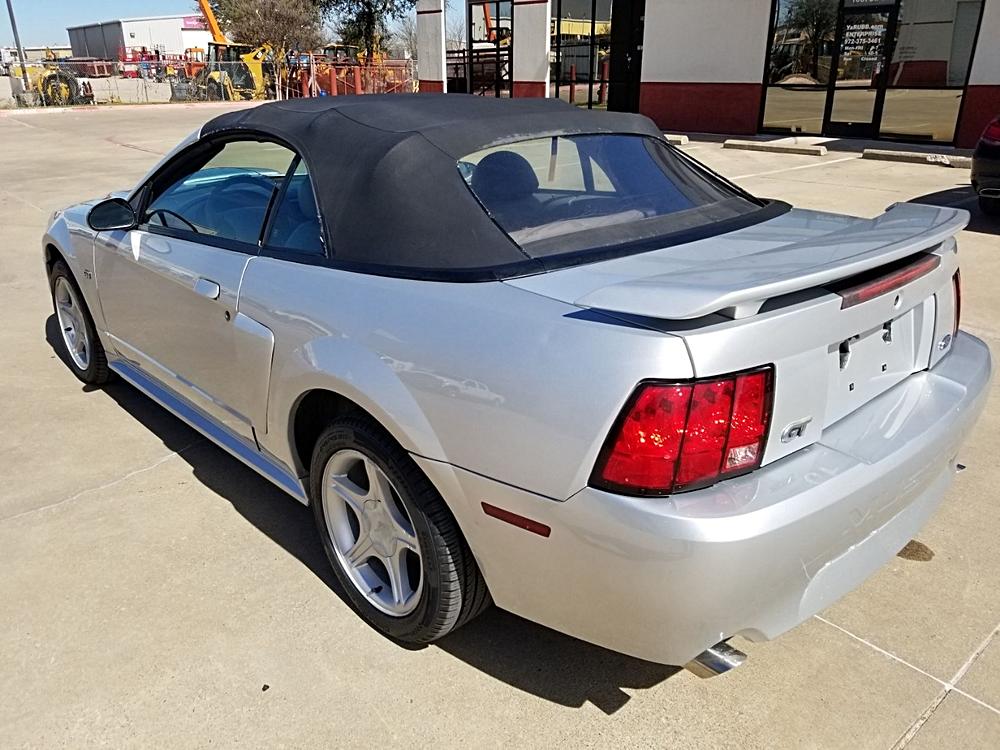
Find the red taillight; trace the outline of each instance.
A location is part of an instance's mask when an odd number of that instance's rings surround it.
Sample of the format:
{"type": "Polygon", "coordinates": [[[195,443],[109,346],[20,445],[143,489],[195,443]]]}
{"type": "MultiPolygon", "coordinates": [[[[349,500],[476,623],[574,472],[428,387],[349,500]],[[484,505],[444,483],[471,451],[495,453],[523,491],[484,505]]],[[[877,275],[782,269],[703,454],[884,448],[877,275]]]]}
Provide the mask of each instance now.
{"type": "Polygon", "coordinates": [[[960,270],[957,269],[953,277],[954,297],[954,314],[953,337],[958,334],[961,317],[961,303],[962,299],[960,270]]]}
{"type": "Polygon", "coordinates": [[[593,472],[591,483],[601,488],[633,494],[660,495],[706,486],[722,478],[747,472],[760,466],[767,434],[773,397],[773,369],[769,367],[725,377],[674,384],[648,383],[640,385],[627,404],[606,443],[593,472]]]}
{"type": "Polygon", "coordinates": [[[769,423],[772,396],[770,377],[770,370],[741,375],[737,378],[735,402],[730,424],[730,430],[722,473],[728,474],[759,465],[769,423]]]}
{"type": "Polygon", "coordinates": [[[996,144],[1000,144],[1000,116],[988,124],[980,139],[996,144]]]}

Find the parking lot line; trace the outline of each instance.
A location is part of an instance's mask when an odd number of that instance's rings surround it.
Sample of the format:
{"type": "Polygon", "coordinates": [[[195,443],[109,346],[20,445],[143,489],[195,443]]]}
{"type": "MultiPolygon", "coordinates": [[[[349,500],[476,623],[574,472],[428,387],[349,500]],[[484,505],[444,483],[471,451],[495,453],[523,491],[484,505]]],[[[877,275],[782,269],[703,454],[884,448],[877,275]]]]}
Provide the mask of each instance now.
{"type": "Polygon", "coordinates": [[[849,156],[802,165],[761,172],[739,175],[732,177],[733,180],[769,175],[829,165],[847,161],[856,160],[860,158],[857,154],[849,156]]]}
{"type": "Polygon", "coordinates": [[[943,689],[935,697],[928,706],[892,747],[891,750],[900,750],[905,747],[943,702],[949,693],[953,692],[966,698],[1000,716],[1000,709],[993,706],[958,688],[957,684],[1000,632],[1000,623],[995,627],[977,647],[949,680],[943,680],[927,672],[886,650],[819,615],[814,615],[814,618],[834,628],[851,638],[885,656],[927,677],[941,685],[943,689]]]}
{"type": "Polygon", "coordinates": [[[0,190],[0,196],[8,197],[12,199],[20,202],[44,214],[46,213],[45,209],[15,193],[4,190],[0,190]]]}
{"type": "Polygon", "coordinates": [[[929,673],[910,663],[898,656],[886,650],[819,615],[814,615],[814,618],[840,631],[855,640],[891,659],[923,675],[948,688],[953,687],[943,680],[929,673]]]}

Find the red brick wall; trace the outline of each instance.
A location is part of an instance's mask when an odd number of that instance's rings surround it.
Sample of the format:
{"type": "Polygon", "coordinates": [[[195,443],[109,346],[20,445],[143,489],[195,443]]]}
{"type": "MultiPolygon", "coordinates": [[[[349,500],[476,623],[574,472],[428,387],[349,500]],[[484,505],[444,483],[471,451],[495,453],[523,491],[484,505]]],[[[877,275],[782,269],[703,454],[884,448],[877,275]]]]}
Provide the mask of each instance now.
{"type": "Polygon", "coordinates": [[[969,85],[965,92],[960,119],[956,132],[956,145],[961,148],[974,148],[982,132],[990,121],[1000,114],[1000,85],[969,85]]]}
{"type": "Polygon", "coordinates": [[[513,95],[515,98],[528,97],[543,97],[547,96],[547,87],[544,82],[524,81],[513,81],[513,95]]]}
{"type": "Polygon", "coordinates": [[[642,82],[640,90],[640,112],[653,119],[663,130],[741,134],[755,134],[757,130],[762,88],[760,83],[704,83],[642,82]]]}

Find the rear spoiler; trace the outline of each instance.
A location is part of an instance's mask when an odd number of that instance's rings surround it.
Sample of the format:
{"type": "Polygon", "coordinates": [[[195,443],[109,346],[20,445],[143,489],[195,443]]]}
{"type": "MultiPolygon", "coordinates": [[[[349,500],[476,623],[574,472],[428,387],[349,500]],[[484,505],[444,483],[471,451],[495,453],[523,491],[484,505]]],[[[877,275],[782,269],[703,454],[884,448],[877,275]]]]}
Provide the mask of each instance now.
{"type": "Polygon", "coordinates": [[[918,253],[934,250],[968,224],[971,216],[967,210],[899,202],[891,206],[880,216],[870,220],[860,219],[845,229],[807,240],[787,244],[767,251],[729,260],[720,267],[694,267],[615,283],[592,290],[572,302],[577,306],[669,320],[695,319],[716,312],[738,319],[755,314],[768,299],[841,280],[918,253]]]}

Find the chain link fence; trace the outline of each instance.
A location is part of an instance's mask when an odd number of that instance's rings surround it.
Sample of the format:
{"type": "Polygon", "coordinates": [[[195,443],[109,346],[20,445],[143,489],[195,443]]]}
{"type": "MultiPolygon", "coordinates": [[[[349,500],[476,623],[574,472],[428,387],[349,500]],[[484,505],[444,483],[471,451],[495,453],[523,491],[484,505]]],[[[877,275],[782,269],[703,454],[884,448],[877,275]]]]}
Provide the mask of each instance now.
{"type": "Polygon", "coordinates": [[[217,101],[259,101],[317,96],[383,93],[413,93],[417,88],[415,62],[411,60],[385,60],[366,65],[312,55],[290,56],[280,62],[247,54],[244,60],[217,62],[195,57],[171,56],[113,61],[95,60],[50,60],[21,66],[15,63],[0,73],[9,76],[11,95],[19,106],[59,106],[100,104],[217,101]]]}

